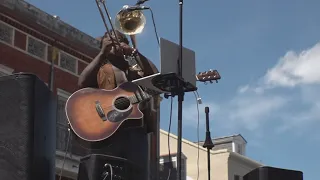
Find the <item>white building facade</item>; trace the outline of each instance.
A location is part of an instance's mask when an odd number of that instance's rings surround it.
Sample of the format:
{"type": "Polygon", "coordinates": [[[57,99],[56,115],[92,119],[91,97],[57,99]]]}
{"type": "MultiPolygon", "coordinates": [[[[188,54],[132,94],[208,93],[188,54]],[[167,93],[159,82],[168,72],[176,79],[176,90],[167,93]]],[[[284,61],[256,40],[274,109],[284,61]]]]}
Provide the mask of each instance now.
{"type": "MultiPolygon", "coordinates": [[[[235,135],[233,136],[224,137],[218,138],[213,140],[215,146],[210,153],[211,165],[211,180],[241,180],[243,176],[252,170],[263,165],[245,156],[246,140],[240,135],[235,135]]],[[[186,172],[186,179],[192,179],[207,180],[208,178],[207,153],[207,149],[202,147],[202,142],[198,144],[182,139],[182,152],[185,159],[186,159],[184,168],[186,172]]],[[[160,133],[160,156],[168,156],[169,152],[168,145],[168,137],[169,135],[170,147],[170,151],[173,156],[176,154],[177,146],[177,135],[169,134],[165,131],[161,130],[160,133]]]]}

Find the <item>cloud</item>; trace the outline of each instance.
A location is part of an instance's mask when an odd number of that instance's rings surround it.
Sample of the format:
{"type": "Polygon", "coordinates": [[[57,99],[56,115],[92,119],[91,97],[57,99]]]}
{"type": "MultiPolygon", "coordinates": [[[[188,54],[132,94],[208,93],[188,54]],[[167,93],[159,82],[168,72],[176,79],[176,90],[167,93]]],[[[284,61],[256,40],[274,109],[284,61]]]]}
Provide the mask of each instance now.
{"type": "Polygon", "coordinates": [[[265,83],[272,86],[281,87],[293,87],[298,85],[302,85],[319,84],[320,82],[320,42],[313,47],[298,54],[294,51],[290,51],[285,54],[273,68],[269,69],[267,73],[264,78],[265,83]]]}
{"type": "MultiPolygon", "coordinates": [[[[257,108],[253,108],[253,110],[249,110],[245,107],[236,110],[243,112],[239,119],[249,118],[253,116],[264,119],[264,118],[269,117],[268,113],[273,113],[277,110],[283,109],[274,119],[280,120],[283,123],[276,127],[276,132],[285,132],[297,128],[305,127],[317,121],[320,117],[320,99],[319,95],[320,89],[320,43],[318,43],[310,48],[299,53],[292,51],[287,52],[283,57],[281,57],[274,67],[270,68],[264,76],[257,81],[255,85],[244,85],[238,89],[238,96],[243,97],[246,93],[247,95],[246,99],[251,99],[258,94],[264,98],[256,99],[257,108]],[[260,105],[264,110],[259,110],[260,105]],[[292,101],[292,104],[287,102],[292,101]]],[[[238,102],[243,104],[241,101],[238,102]]]]}
{"type": "Polygon", "coordinates": [[[276,112],[286,105],[289,100],[286,98],[279,96],[270,95],[268,96],[258,95],[250,94],[252,95],[238,96],[231,100],[231,102],[227,105],[230,112],[233,113],[228,113],[228,118],[235,126],[240,127],[242,124],[244,129],[251,130],[255,130],[261,126],[262,126],[264,122],[274,115],[269,112],[276,112]]]}
{"type": "MultiPolygon", "coordinates": [[[[212,102],[199,105],[200,117],[200,126],[204,127],[205,122],[205,118],[204,107],[208,106],[210,109],[210,121],[214,122],[215,129],[221,129],[221,131],[225,131],[227,133],[231,133],[240,129],[244,129],[250,131],[256,131],[267,122],[269,118],[274,117],[274,113],[278,112],[283,107],[289,102],[289,98],[279,96],[275,96],[253,95],[247,94],[245,95],[237,96],[223,103],[218,104],[212,102]]],[[[186,105],[183,110],[184,114],[183,115],[185,125],[196,127],[197,123],[198,117],[197,107],[195,103],[185,103],[186,105]]],[[[174,114],[177,112],[175,108],[174,114]]]]}
{"type": "Polygon", "coordinates": [[[268,69],[266,73],[263,77],[259,78],[257,82],[252,85],[247,84],[242,86],[238,88],[237,92],[239,93],[252,92],[260,94],[271,89],[278,88],[293,88],[312,85],[311,86],[320,84],[320,42],[312,47],[299,53],[292,51],[288,51],[283,57],[279,58],[279,60],[272,68],[268,69]]]}
{"type": "MultiPolygon", "coordinates": [[[[218,119],[223,119],[224,128],[259,132],[270,125],[273,132],[282,133],[298,129],[302,131],[294,131],[302,133],[308,130],[309,127],[319,122],[320,116],[320,43],[314,46],[301,52],[290,51],[284,54],[272,68],[268,69],[265,75],[257,79],[256,83],[244,85],[238,88],[235,96],[217,106],[214,102],[211,106],[214,106],[219,110],[215,113],[218,119]]],[[[191,105],[184,110],[189,112],[189,119],[192,120],[196,117],[195,105],[191,105]]]]}

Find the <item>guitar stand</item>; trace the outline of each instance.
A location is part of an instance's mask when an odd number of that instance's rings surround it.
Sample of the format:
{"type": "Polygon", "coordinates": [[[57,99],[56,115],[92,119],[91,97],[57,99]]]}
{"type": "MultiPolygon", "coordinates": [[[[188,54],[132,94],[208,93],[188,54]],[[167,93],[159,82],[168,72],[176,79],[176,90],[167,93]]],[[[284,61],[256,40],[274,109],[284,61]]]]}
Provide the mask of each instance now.
{"type": "MultiPolygon", "coordinates": [[[[170,93],[164,93],[164,97],[167,98],[170,96],[174,97],[174,96],[178,95],[178,136],[177,155],[177,180],[181,180],[181,166],[182,144],[182,105],[184,98],[184,93],[187,92],[196,91],[197,87],[193,86],[191,83],[183,81],[185,80],[179,76],[175,73],[167,73],[169,74],[160,75],[152,79],[152,84],[156,87],[163,91],[168,92],[170,93]]],[[[169,154],[169,160],[171,163],[171,159],[169,154]]]]}

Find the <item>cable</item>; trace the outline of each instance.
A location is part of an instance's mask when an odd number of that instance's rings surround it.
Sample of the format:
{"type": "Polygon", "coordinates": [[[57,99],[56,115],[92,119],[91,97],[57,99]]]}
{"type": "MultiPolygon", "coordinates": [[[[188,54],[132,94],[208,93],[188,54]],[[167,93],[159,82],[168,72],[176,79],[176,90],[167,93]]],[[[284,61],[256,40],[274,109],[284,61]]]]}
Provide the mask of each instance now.
{"type": "Polygon", "coordinates": [[[197,92],[193,92],[195,96],[197,108],[197,140],[198,144],[197,142],[198,147],[197,152],[197,180],[199,180],[199,176],[200,172],[199,167],[199,147],[200,149],[199,144],[200,139],[199,136],[199,129],[200,119],[199,104],[200,104],[199,102],[199,98],[200,98],[201,101],[201,98],[199,96],[198,92],[196,91],[197,92]]]}
{"type": "Polygon", "coordinates": [[[156,37],[158,43],[158,47],[160,44],[159,39],[156,27],[154,16],[153,12],[151,8],[149,8],[149,9],[151,13],[152,20],[153,24],[156,37]]]}
{"type": "MultiPolygon", "coordinates": [[[[110,176],[111,176],[110,180],[114,179],[113,178],[113,168],[111,164],[107,163],[106,162],[105,167],[108,166],[110,169],[110,176]]],[[[104,180],[108,177],[109,174],[107,172],[105,176],[103,179],[104,180]]]]}
{"type": "Polygon", "coordinates": [[[70,128],[68,128],[68,136],[66,148],[65,153],[63,160],[63,162],[62,166],[60,170],[59,180],[61,180],[64,167],[66,159],[66,157],[68,153],[68,145],[69,147],[71,133],[70,132],[70,128]]]}
{"type": "Polygon", "coordinates": [[[169,155],[168,155],[169,157],[170,167],[168,175],[167,180],[169,180],[171,175],[171,169],[173,168],[172,165],[171,155],[170,148],[170,133],[171,129],[172,117],[173,101],[173,97],[171,96],[170,111],[169,123],[168,132],[168,151],[169,155]]]}

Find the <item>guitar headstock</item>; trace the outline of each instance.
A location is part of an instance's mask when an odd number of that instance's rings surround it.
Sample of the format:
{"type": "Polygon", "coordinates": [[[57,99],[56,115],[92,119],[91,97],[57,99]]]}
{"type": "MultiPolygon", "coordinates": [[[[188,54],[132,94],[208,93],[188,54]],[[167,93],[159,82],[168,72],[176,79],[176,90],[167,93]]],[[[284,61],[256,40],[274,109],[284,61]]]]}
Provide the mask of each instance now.
{"type": "Polygon", "coordinates": [[[222,78],[221,77],[217,70],[208,70],[210,71],[201,72],[200,71],[198,75],[196,75],[197,80],[202,82],[206,82],[205,83],[209,81],[210,83],[214,83],[211,81],[216,81],[217,84],[218,82],[218,80],[222,78]]]}

